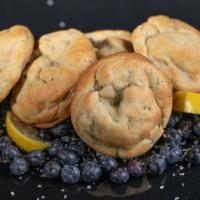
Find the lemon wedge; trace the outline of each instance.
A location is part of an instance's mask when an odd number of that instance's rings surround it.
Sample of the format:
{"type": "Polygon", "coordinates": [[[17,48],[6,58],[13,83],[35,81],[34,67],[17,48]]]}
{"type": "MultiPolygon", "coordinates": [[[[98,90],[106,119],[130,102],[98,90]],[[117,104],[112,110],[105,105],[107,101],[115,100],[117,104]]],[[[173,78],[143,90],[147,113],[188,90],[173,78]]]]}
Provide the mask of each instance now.
{"type": "Polygon", "coordinates": [[[178,91],[174,93],[173,100],[173,109],[174,111],[190,113],[195,114],[200,114],[200,94],[198,93],[189,92],[185,91],[178,91]]]}
{"type": "Polygon", "coordinates": [[[16,144],[19,148],[27,152],[29,152],[33,150],[43,150],[49,147],[49,143],[37,137],[37,129],[34,128],[26,124],[25,124],[15,117],[13,113],[9,111],[6,114],[6,128],[7,132],[10,137],[16,144]]]}

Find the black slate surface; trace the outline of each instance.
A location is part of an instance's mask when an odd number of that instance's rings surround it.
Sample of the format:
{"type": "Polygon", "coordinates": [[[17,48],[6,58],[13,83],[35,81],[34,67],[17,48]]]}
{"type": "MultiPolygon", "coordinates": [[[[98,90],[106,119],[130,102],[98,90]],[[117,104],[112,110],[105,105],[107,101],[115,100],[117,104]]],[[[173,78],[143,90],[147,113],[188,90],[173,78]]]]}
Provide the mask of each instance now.
{"type": "MultiPolygon", "coordinates": [[[[74,27],[84,31],[91,31],[97,29],[111,28],[116,29],[122,28],[132,30],[138,24],[142,22],[150,15],[163,14],[182,19],[200,29],[200,1],[196,0],[54,0],[53,6],[48,6],[46,0],[0,0],[0,29],[6,28],[15,24],[24,24],[31,28],[34,33],[37,37],[44,33],[50,32],[61,28],[59,24],[66,24],[66,27],[74,27]]],[[[143,179],[133,180],[128,184],[118,186],[100,182],[95,185],[81,185],[67,186],[59,181],[50,181],[42,179],[37,175],[37,172],[33,172],[22,178],[18,178],[11,176],[7,168],[0,164],[0,200],[7,200],[11,199],[22,200],[38,200],[42,199],[53,200],[67,199],[78,200],[80,199],[95,200],[101,199],[106,200],[116,199],[131,200],[174,200],[172,199],[196,200],[200,199],[200,167],[193,167],[188,169],[186,165],[182,171],[182,164],[168,169],[164,175],[151,179],[144,177],[143,179]]],[[[50,4],[53,2],[48,0],[50,4]]]]}

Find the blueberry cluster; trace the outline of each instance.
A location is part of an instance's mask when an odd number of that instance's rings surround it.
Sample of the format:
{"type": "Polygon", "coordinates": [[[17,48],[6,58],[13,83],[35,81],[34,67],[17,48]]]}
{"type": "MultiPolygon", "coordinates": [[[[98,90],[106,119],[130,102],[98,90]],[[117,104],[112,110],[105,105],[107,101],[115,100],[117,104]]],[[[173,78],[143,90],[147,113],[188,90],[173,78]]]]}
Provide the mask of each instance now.
{"type": "Polygon", "coordinates": [[[48,129],[39,129],[38,132],[39,137],[47,140],[51,140],[51,146],[45,151],[35,150],[25,155],[18,149],[6,135],[0,136],[0,151],[2,159],[9,164],[9,168],[12,174],[17,175],[23,175],[31,168],[36,167],[41,169],[42,176],[50,179],[61,178],[62,181],[67,184],[73,184],[79,181],[82,181],[87,183],[96,181],[102,178],[108,178],[112,183],[122,184],[127,182],[132,177],[139,177],[147,174],[154,176],[162,174],[168,165],[175,164],[179,162],[189,162],[192,164],[200,164],[200,144],[198,144],[200,133],[200,116],[194,115],[189,115],[178,113],[173,113],[166,129],[163,137],[159,143],[159,148],[156,148],[147,156],[140,158],[123,161],[123,160],[100,154],[94,151],[83,142],[76,134],[69,120],[61,124],[54,128],[48,129]]]}

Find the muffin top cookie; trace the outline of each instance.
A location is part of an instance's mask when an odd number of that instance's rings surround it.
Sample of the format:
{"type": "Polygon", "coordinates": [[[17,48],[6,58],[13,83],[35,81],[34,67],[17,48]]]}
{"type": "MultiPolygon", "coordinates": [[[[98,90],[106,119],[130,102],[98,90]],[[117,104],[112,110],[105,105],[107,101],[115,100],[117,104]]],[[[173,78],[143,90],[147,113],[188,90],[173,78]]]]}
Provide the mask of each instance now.
{"type": "Polygon", "coordinates": [[[99,31],[89,32],[91,33],[86,33],[86,35],[97,49],[97,57],[100,58],[104,57],[111,54],[123,51],[133,52],[133,48],[131,42],[131,33],[125,30],[97,30],[99,31]]]}
{"type": "Polygon", "coordinates": [[[30,57],[32,53],[34,44],[34,40],[33,36],[31,32],[28,28],[24,26],[17,25],[5,30],[4,30],[0,32],[0,86],[0,102],[2,102],[19,79],[24,68],[30,57]]]}
{"type": "Polygon", "coordinates": [[[102,59],[92,66],[87,69],[79,79],[71,106],[71,116],[73,125],[78,134],[86,143],[97,151],[108,155],[125,158],[130,158],[138,156],[149,150],[161,136],[171,114],[172,102],[172,88],[165,76],[158,70],[144,57],[138,54],[125,52],[112,55],[102,59]]]}
{"type": "Polygon", "coordinates": [[[52,127],[56,124],[64,120],[69,114],[69,105],[71,101],[72,89],[82,71],[96,60],[95,50],[89,40],[85,36],[84,34],[77,30],[73,29],[55,32],[42,36],[39,41],[39,48],[41,55],[33,61],[27,69],[20,81],[14,89],[12,99],[12,110],[17,117],[26,123],[31,124],[37,127],[44,127],[42,128],[52,127]]]}
{"type": "Polygon", "coordinates": [[[173,83],[174,90],[185,90],[197,92],[200,92],[200,34],[198,30],[187,24],[177,19],[173,19],[166,16],[159,15],[151,17],[144,23],[140,25],[133,31],[132,36],[132,40],[135,52],[141,53],[147,57],[161,70],[162,70],[173,83]]]}

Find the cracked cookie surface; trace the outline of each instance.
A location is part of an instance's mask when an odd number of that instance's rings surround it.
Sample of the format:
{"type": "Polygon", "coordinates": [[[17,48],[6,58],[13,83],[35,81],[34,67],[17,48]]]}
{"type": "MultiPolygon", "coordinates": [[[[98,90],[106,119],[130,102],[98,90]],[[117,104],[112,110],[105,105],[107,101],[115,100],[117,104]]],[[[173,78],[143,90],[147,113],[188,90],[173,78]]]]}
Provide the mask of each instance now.
{"type": "Polygon", "coordinates": [[[108,155],[125,158],[132,158],[143,154],[150,149],[161,136],[171,114],[172,102],[172,88],[165,76],[158,70],[144,57],[138,54],[122,52],[112,55],[102,59],[85,71],[79,80],[77,85],[71,106],[71,116],[73,125],[78,134],[86,143],[97,151],[108,155]]]}
{"type": "Polygon", "coordinates": [[[119,52],[126,51],[131,52],[133,51],[133,47],[131,43],[131,33],[125,30],[97,30],[97,31],[86,33],[86,35],[90,40],[93,44],[96,49],[97,47],[97,57],[100,58],[119,52]]]}
{"type": "Polygon", "coordinates": [[[31,32],[27,27],[19,25],[15,25],[17,26],[12,26],[11,28],[4,30],[0,32],[0,86],[0,102],[2,102],[3,101],[20,78],[21,74],[27,63],[32,53],[34,44],[34,38],[31,32]]]}
{"type": "Polygon", "coordinates": [[[39,40],[39,46],[40,56],[33,61],[24,73],[20,81],[14,89],[12,97],[12,104],[11,106],[12,110],[17,117],[26,123],[31,124],[37,127],[41,127],[46,128],[55,126],[58,123],[62,121],[69,116],[69,108],[73,91],[73,87],[82,71],[92,63],[96,61],[96,57],[95,50],[89,40],[85,36],[84,34],[77,30],[73,29],[68,29],[70,30],[59,31],[42,36],[39,40]]]}
{"type": "Polygon", "coordinates": [[[139,53],[149,58],[162,72],[166,74],[168,78],[172,81],[174,90],[185,90],[197,92],[200,92],[200,32],[196,29],[180,20],[170,18],[166,16],[159,15],[157,16],[149,17],[147,21],[137,27],[133,31],[132,36],[132,40],[134,47],[135,52],[139,53]]]}

